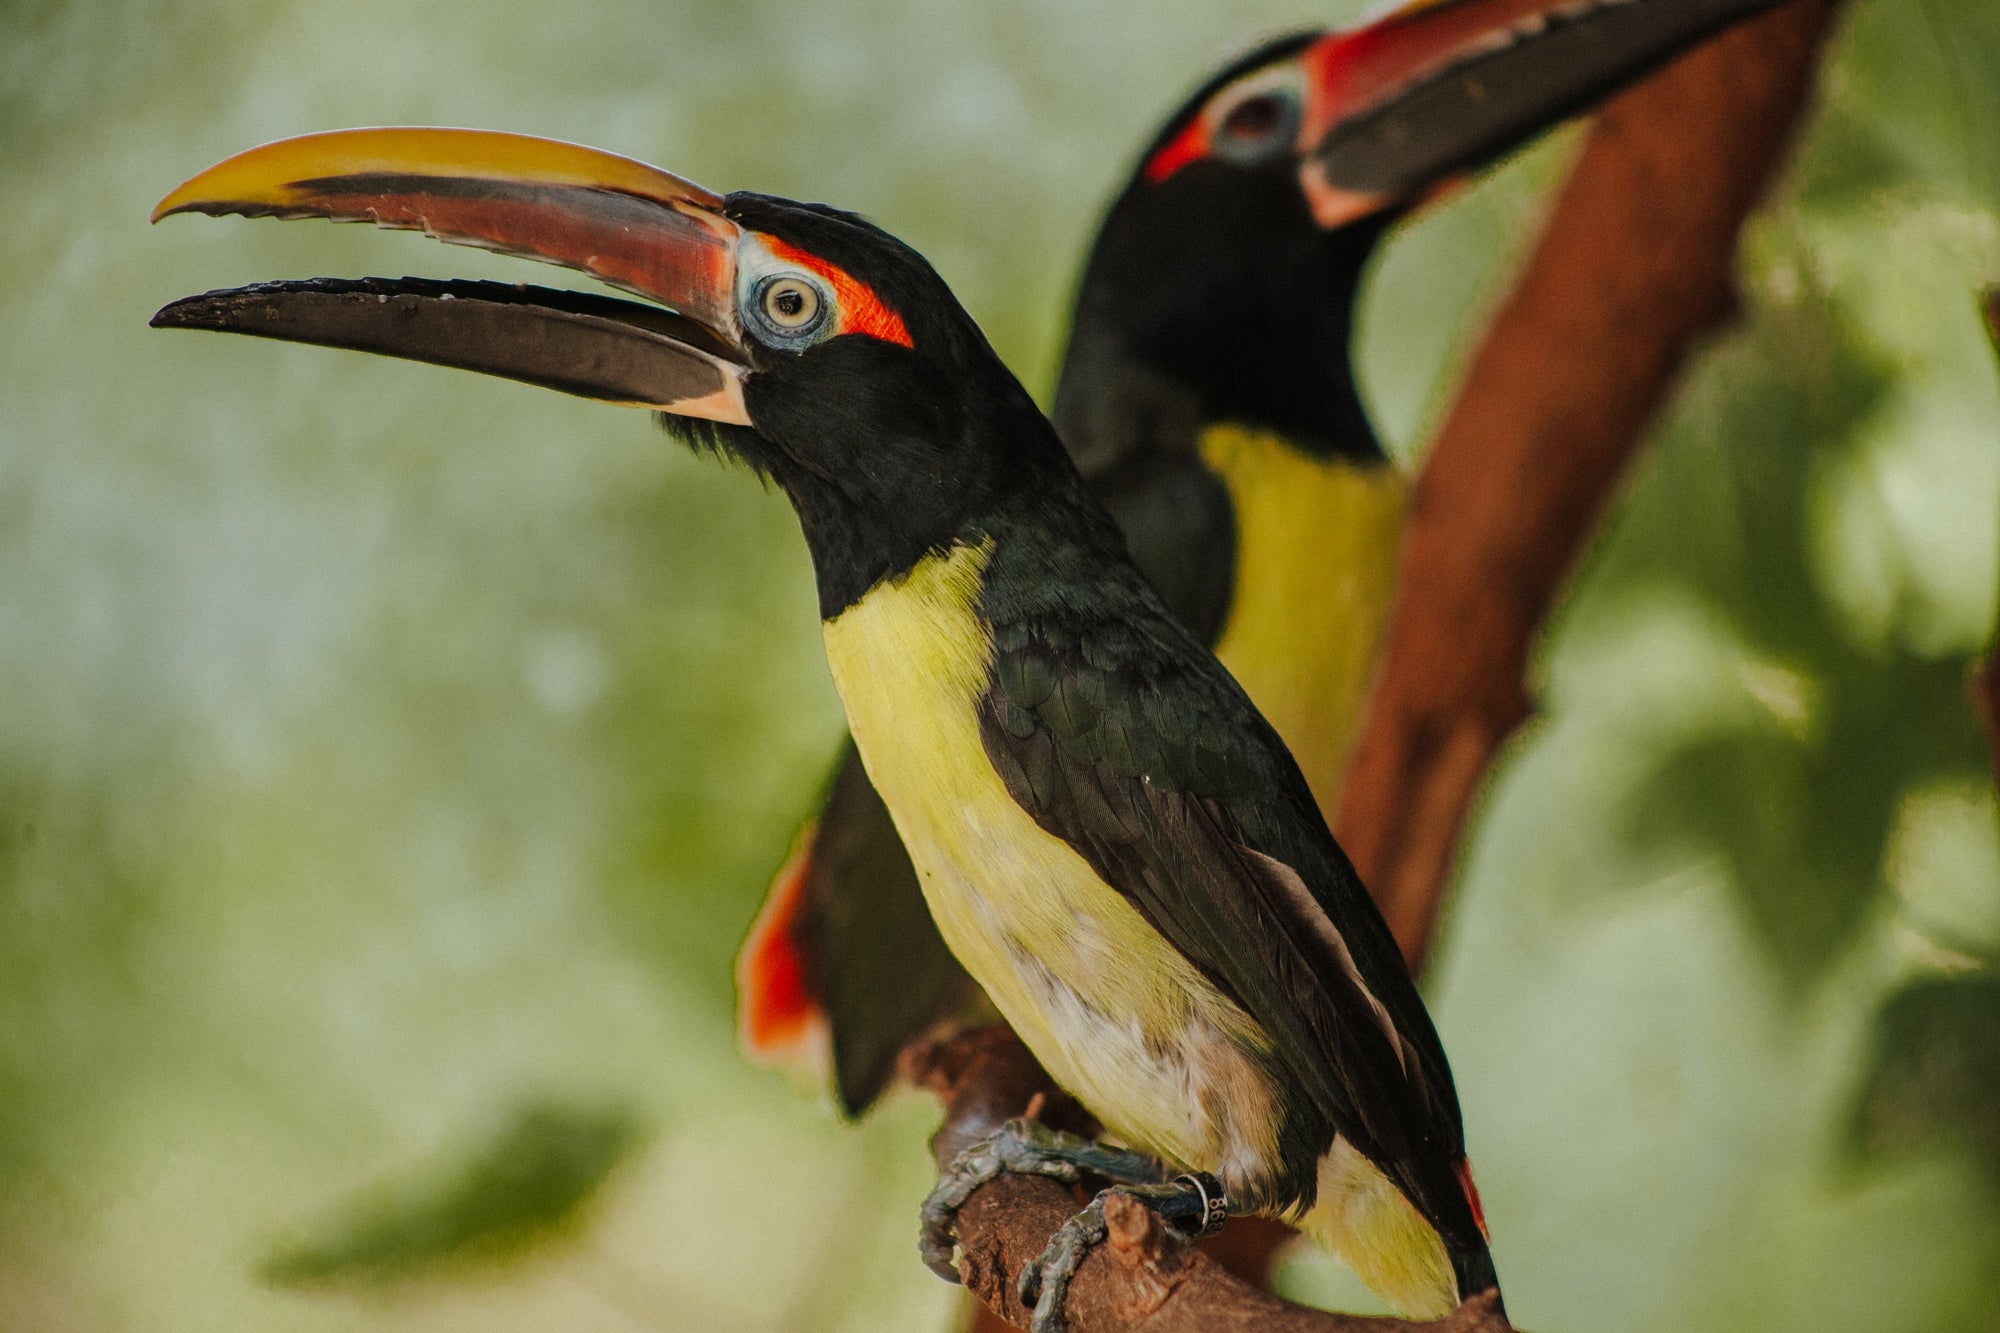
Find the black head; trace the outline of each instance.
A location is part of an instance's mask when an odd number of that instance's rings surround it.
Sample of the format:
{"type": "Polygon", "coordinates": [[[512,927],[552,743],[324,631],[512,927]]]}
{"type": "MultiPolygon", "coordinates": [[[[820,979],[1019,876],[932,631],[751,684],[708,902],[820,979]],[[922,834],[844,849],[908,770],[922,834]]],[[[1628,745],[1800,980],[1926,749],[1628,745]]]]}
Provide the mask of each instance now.
{"type": "Polygon", "coordinates": [[[1316,31],[1277,38],[1238,60],[1207,81],[1162,128],[1109,212],[1085,267],[1055,407],[1056,422],[1087,472],[1130,454],[1137,444],[1190,446],[1200,425],[1226,420],[1274,429],[1306,449],[1375,458],[1380,452],[1354,389],[1348,354],[1354,299],[1364,266],[1391,214],[1386,208],[1332,228],[1317,223],[1300,178],[1322,91],[1315,57],[1329,39],[1316,31]]]}
{"type": "Polygon", "coordinates": [[[793,501],[816,561],[823,615],[835,615],[877,583],[980,529],[1013,494],[1079,494],[1074,471],[1042,414],[929,263],[907,245],[855,214],[756,194],[734,194],[723,212],[747,237],[739,253],[739,313],[749,368],[742,383],[748,426],[698,424],[696,432],[774,480],[793,501]],[[776,309],[774,299],[811,307],[809,317],[776,309]]]}

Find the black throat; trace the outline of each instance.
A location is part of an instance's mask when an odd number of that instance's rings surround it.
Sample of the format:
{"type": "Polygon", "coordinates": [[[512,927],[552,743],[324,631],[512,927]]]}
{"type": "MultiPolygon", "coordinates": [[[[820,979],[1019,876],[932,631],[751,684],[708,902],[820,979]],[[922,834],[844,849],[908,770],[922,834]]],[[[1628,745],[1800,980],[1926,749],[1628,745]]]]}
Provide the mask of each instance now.
{"type": "Polygon", "coordinates": [[[1383,456],[1361,401],[1349,361],[1354,305],[1364,268],[1390,218],[1382,215],[1330,231],[1315,224],[1291,170],[1266,168],[1254,171],[1201,160],[1159,183],[1135,181],[1111,209],[1080,283],[1075,320],[1052,415],[1086,474],[1140,451],[1193,446],[1202,425],[1227,422],[1271,429],[1308,452],[1372,461],[1383,456]]]}
{"type": "Polygon", "coordinates": [[[814,563],[822,619],[833,619],[881,583],[904,575],[924,558],[987,535],[1025,494],[1059,494],[1088,509],[1080,480],[1032,399],[996,362],[961,375],[871,338],[839,338],[788,364],[780,362],[748,379],[745,399],[758,428],[718,427],[715,442],[777,483],[795,508],[814,563]]]}

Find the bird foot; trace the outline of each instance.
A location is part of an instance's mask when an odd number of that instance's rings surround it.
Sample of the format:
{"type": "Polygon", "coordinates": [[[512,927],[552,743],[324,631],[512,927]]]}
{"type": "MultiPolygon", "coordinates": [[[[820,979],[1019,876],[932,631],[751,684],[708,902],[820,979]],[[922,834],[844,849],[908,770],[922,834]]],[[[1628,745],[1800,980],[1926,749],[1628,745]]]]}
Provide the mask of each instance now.
{"type": "Polygon", "coordinates": [[[1079,1136],[1052,1129],[1028,1118],[1008,1120],[995,1131],[964,1150],[943,1173],[923,1205],[920,1249],[925,1264],[941,1277],[956,1284],[960,1279],[954,1263],[956,1213],[979,1187],[1003,1174],[1040,1174],[1074,1186],[1090,1176],[1140,1187],[1160,1185],[1166,1174],[1160,1162],[1142,1154],[1110,1148],[1079,1136]]]}
{"type": "Polygon", "coordinates": [[[1216,1178],[1205,1173],[1180,1175],[1171,1181],[1116,1185],[1098,1194],[1085,1209],[1068,1220],[1056,1233],[1040,1256],[1023,1267],[1017,1282],[1017,1293],[1023,1305],[1033,1307],[1032,1333],[1064,1333],[1067,1321],[1064,1306],[1070,1282],[1088,1253],[1108,1236],[1103,1207],[1111,1194],[1124,1194],[1136,1198],[1189,1237],[1201,1236],[1219,1229],[1229,1216],[1226,1195],[1216,1178]]]}

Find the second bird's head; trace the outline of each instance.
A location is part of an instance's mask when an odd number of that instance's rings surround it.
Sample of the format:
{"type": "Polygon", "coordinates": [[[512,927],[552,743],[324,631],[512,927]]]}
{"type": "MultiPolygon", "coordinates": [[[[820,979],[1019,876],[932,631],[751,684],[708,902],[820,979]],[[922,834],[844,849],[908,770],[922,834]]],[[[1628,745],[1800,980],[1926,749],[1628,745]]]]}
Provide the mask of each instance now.
{"type": "Polygon", "coordinates": [[[1389,216],[1387,201],[1336,198],[1308,162],[1342,94],[1329,61],[1349,35],[1306,32],[1279,38],[1248,53],[1210,77],[1159,130],[1109,209],[1082,274],[1053,415],[1086,470],[1160,444],[1192,446],[1198,425],[1223,419],[1270,428],[1308,448],[1372,454],[1375,447],[1348,371],[1352,304],[1362,268],[1389,216]]]}
{"type": "Polygon", "coordinates": [[[1308,452],[1380,457],[1348,364],[1354,304],[1366,263],[1391,222],[1519,135],[1513,121],[1424,106],[1471,52],[1505,38],[1523,6],[1487,0],[1437,6],[1420,0],[1365,26],[1339,31],[1302,31],[1267,41],[1214,73],[1160,126],[1106,213],[1083,272],[1053,416],[1086,472],[1165,446],[1192,447],[1201,426],[1224,421],[1268,429],[1308,452]]]}

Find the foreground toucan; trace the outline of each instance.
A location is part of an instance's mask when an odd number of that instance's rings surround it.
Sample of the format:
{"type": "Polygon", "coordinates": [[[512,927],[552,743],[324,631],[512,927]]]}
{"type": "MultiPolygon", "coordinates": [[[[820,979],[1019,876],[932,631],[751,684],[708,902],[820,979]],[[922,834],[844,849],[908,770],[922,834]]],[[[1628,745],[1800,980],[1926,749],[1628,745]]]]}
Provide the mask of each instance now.
{"type": "MultiPolygon", "coordinates": [[[[1753,0],[1462,0],[1408,7],[1350,31],[1294,34],[1263,45],[1212,76],[1161,128],[1106,216],[1084,270],[1052,417],[1073,459],[1123,531],[1135,561],[1183,622],[1210,645],[1286,742],[1329,820],[1390,606],[1407,479],[1384,455],[1367,419],[1350,367],[1351,319],[1362,271],[1385,229],[1444,181],[1503,152],[1729,21],[1764,7],[1753,0]]],[[[862,1112],[888,1083],[898,1051],[927,1029],[975,1009],[978,992],[938,937],[892,823],[849,747],[819,812],[777,878],[738,961],[740,1027],[749,1051],[763,1059],[830,1058],[837,1101],[849,1115],[862,1112]]]]}
{"type": "MultiPolygon", "coordinates": [[[[776,483],[793,503],[814,561],[827,656],[868,776],[886,800],[947,942],[1047,1069],[1124,1142],[1164,1165],[1009,1130],[1009,1162],[1065,1172],[1076,1157],[1133,1182],[1158,1209],[1193,1229],[1235,1210],[1297,1215],[1389,1300],[1433,1315],[1494,1284],[1445,1055],[1391,937],[1330,834],[1294,761],[1240,688],[1139,573],[1045,418],[917,253],[851,215],[753,194],[717,195],[642,164],[566,144],[472,131],[371,130],[309,136],[250,151],[190,180],[158,209],[373,220],[580,267],[674,308],[471,282],[305,280],[215,293],[170,304],[154,320],[353,347],[476,369],[670,413],[693,443],[737,457],[776,483]]],[[[1085,1212],[1023,1281],[1041,1287],[1040,1326],[1059,1327],[1067,1275],[1102,1218],[1085,1212]]],[[[933,1260],[949,1254],[942,1225],[928,1236],[933,1260]]]]}

